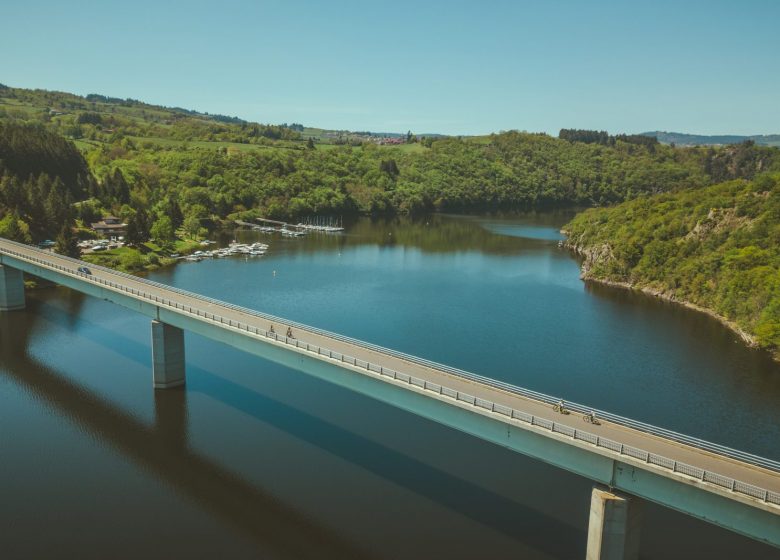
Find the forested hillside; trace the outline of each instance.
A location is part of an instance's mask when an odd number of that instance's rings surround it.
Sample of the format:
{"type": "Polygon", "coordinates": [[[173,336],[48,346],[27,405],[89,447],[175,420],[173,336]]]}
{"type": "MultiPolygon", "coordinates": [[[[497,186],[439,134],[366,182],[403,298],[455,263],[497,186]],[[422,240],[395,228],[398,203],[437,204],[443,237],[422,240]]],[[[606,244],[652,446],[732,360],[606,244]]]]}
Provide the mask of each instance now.
{"type": "Polygon", "coordinates": [[[389,146],[367,141],[359,145],[337,145],[306,135],[306,127],[252,123],[233,117],[203,114],[179,108],[168,108],[94,94],[88,96],[0,87],[0,235],[34,241],[57,236],[60,248],[73,248],[72,235],[90,235],[88,224],[112,213],[129,224],[128,240],[135,245],[148,239],[171,243],[175,237],[200,236],[227,220],[257,216],[291,220],[310,215],[478,210],[558,205],[601,206],[658,193],[700,188],[721,180],[751,177],[780,167],[780,150],[747,143],[719,148],[673,148],[643,136],[610,135],[597,131],[563,130],[559,139],[543,134],[509,132],[479,137],[443,137],[418,139],[409,132],[403,145],[389,146]]]}
{"type": "Polygon", "coordinates": [[[29,126],[13,122],[4,122],[0,119],[0,169],[4,169],[6,174],[25,179],[44,173],[51,177],[58,177],[63,181],[69,192],[76,199],[83,198],[89,191],[91,173],[81,152],[69,141],[56,133],[48,131],[42,126],[29,126]]]}
{"type": "Polygon", "coordinates": [[[0,232],[1,236],[28,242],[61,234],[65,236],[63,247],[70,246],[69,253],[75,253],[72,230],[74,211],[74,202],[82,200],[95,193],[98,187],[82,155],[71,142],[39,125],[30,125],[0,121],[0,232]]]}
{"type": "Polygon", "coordinates": [[[751,181],[737,180],[703,188],[632,200],[610,208],[592,209],[578,215],[566,227],[570,246],[584,255],[583,274],[585,278],[626,284],[649,291],[676,301],[689,302],[712,311],[731,322],[754,339],[757,344],[777,353],[780,348],[780,174],[760,176],[751,181]]]}

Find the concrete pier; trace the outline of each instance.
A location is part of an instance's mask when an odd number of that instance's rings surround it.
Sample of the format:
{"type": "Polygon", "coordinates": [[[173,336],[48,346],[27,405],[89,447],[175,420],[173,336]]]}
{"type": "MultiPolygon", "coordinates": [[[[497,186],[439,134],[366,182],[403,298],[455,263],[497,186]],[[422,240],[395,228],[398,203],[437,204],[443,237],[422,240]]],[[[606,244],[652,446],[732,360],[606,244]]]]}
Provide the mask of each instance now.
{"type": "Polygon", "coordinates": [[[5,311],[23,309],[25,306],[25,300],[23,274],[21,270],[0,265],[0,311],[5,311]]]}
{"type": "Polygon", "coordinates": [[[159,321],[153,320],[152,327],[153,388],[171,388],[185,385],[185,364],[184,341],[184,330],[159,321]]]}
{"type": "Polygon", "coordinates": [[[641,500],[631,496],[616,493],[605,488],[594,487],[592,492],[586,558],[588,560],[637,560],[639,551],[639,540],[641,524],[641,500]]]}

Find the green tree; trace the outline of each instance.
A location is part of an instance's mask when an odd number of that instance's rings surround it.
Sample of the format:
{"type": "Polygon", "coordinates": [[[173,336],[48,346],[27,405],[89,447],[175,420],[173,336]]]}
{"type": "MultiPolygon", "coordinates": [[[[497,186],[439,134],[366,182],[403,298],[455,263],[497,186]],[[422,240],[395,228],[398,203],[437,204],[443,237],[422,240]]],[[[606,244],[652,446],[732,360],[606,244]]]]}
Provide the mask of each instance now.
{"type": "Polygon", "coordinates": [[[80,219],[87,227],[92,223],[98,222],[101,218],[103,214],[99,205],[99,201],[95,199],[92,199],[76,204],[76,217],[80,219]]]}
{"type": "Polygon", "coordinates": [[[170,202],[169,215],[171,219],[174,229],[181,227],[183,223],[184,217],[180,206],[176,200],[171,200],[170,202]]]}
{"type": "Polygon", "coordinates": [[[123,253],[119,260],[120,268],[121,268],[128,272],[134,272],[144,268],[145,260],[137,251],[123,253]]]}
{"type": "Polygon", "coordinates": [[[0,222],[0,237],[20,242],[30,242],[29,234],[24,231],[20,226],[19,221],[19,216],[15,213],[8,213],[0,222]]]}
{"type": "Polygon", "coordinates": [[[400,172],[397,164],[394,159],[389,159],[385,160],[382,160],[380,164],[380,171],[384,172],[393,178],[398,176],[400,172]]]}
{"type": "Polygon", "coordinates": [[[158,218],[152,225],[150,231],[150,236],[155,240],[161,242],[167,242],[175,240],[175,233],[171,219],[166,214],[158,218]]]}
{"type": "Polygon", "coordinates": [[[7,207],[18,212],[25,206],[26,198],[24,188],[20,180],[16,177],[12,175],[4,175],[0,181],[0,193],[2,196],[2,200],[7,207]]]}
{"type": "Polygon", "coordinates": [[[194,214],[188,216],[184,221],[183,225],[183,229],[191,236],[197,236],[202,228],[201,225],[201,218],[194,214]]]}
{"type": "Polygon", "coordinates": [[[71,257],[76,258],[80,257],[80,250],[78,246],[78,240],[74,232],[71,224],[65,224],[62,227],[56,239],[56,244],[54,248],[57,253],[71,257]]]}
{"type": "Polygon", "coordinates": [[[71,215],[70,198],[64,184],[60,178],[56,177],[52,183],[44,204],[44,208],[47,228],[50,234],[60,230],[62,225],[72,220],[71,215]]]}
{"type": "Polygon", "coordinates": [[[123,174],[119,168],[115,168],[113,174],[106,179],[105,186],[106,192],[113,200],[119,204],[127,204],[130,200],[130,188],[123,174]]]}
{"type": "Polygon", "coordinates": [[[132,214],[128,221],[128,229],[125,237],[127,242],[132,245],[138,245],[150,239],[148,213],[142,208],[140,208],[132,214]]]}

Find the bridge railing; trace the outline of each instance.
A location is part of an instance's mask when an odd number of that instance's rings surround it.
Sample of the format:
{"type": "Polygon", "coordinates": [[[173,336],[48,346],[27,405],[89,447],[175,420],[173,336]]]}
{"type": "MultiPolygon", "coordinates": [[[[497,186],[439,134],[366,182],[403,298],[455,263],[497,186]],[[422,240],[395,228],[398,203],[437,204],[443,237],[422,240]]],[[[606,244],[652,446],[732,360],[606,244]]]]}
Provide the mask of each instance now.
{"type": "MultiPolygon", "coordinates": [[[[88,265],[98,270],[212,304],[222,306],[262,319],[284,324],[401,358],[417,364],[445,371],[459,377],[480,382],[503,390],[554,405],[560,400],[543,394],[374,345],[203,296],[75,259],[58,255],[76,265],[75,269],[54,263],[47,259],[34,257],[17,251],[0,248],[0,252],[81,278],[201,318],[241,332],[273,340],[316,355],[321,359],[328,359],[379,375],[468,405],[606,449],[618,454],[719,486],[775,505],[780,505],[780,493],[771,491],[625,444],[487,400],[325,348],[272,332],[250,324],[221,316],[207,310],[182,304],[176,301],[78,271],[79,266],[88,265]]],[[[597,410],[598,417],[617,423],[766,468],[780,472],[780,463],[767,459],[597,410]]],[[[574,403],[567,403],[567,410],[577,413],[588,414],[594,410],[574,403]]],[[[26,251],[32,247],[20,244],[26,251]]]]}

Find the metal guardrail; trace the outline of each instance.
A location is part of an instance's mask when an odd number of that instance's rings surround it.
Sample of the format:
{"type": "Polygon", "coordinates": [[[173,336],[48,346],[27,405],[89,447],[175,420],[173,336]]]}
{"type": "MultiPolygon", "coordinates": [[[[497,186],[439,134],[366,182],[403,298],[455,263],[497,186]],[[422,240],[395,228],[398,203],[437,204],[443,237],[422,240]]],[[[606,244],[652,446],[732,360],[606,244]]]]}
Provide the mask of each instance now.
{"type": "MultiPolygon", "coordinates": [[[[321,359],[331,360],[406,384],[493,413],[603,448],[627,457],[670,470],[674,472],[773,504],[780,505],[780,494],[712,472],[583,431],[462,392],[325,348],[272,332],[195,307],[184,305],[175,301],[77,271],[78,266],[86,266],[140,283],[243,313],[261,319],[282,324],[399,358],[409,362],[449,373],[454,376],[553,405],[558,403],[560,399],[427,360],[239,306],[107,268],[61,255],[56,256],[71,262],[77,267],[73,269],[16,251],[0,248],[0,252],[144,299],[156,304],[172,308],[247,334],[270,339],[316,355],[321,359]]],[[[599,418],[771,470],[780,473],[780,463],[775,461],[602,411],[567,402],[566,407],[569,411],[585,414],[595,411],[599,418]]],[[[8,240],[3,241],[26,249],[47,254],[36,248],[8,240]]]]}

